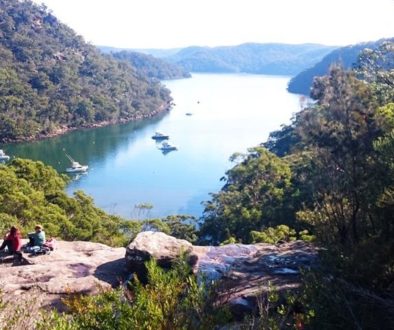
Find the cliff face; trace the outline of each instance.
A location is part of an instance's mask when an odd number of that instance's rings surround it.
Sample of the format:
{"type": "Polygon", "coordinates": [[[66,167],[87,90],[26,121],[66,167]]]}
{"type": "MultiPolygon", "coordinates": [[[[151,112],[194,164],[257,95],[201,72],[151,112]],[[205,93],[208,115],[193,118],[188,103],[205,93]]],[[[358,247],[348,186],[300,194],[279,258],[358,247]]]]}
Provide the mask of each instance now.
{"type": "MultiPolygon", "coordinates": [[[[222,246],[194,246],[187,241],[178,239],[159,232],[141,232],[126,248],[113,248],[97,243],[75,241],[71,242],[59,241],[55,250],[48,255],[32,256],[24,253],[22,262],[13,261],[12,257],[0,252],[0,289],[6,301],[12,301],[11,308],[29,305],[30,317],[37,317],[39,309],[44,306],[50,306],[62,309],[61,298],[71,294],[95,294],[101,290],[117,286],[127,278],[131,272],[136,273],[141,278],[145,277],[144,262],[152,258],[163,267],[171,267],[171,263],[182,254],[186,253],[194,271],[201,280],[220,281],[219,296],[221,301],[229,304],[234,314],[251,313],[256,307],[257,295],[268,288],[269,282],[279,291],[296,288],[300,285],[299,270],[303,267],[313,267],[317,262],[316,249],[311,245],[298,241],[279,245],[263,244],[244,245],[239,243],[222,246]]],[[[2,317],[6,316],[7,311],[0,316],[0,329],[2,317]]],[[[30,318],[26,317],[26,323],[30,318]]]]}

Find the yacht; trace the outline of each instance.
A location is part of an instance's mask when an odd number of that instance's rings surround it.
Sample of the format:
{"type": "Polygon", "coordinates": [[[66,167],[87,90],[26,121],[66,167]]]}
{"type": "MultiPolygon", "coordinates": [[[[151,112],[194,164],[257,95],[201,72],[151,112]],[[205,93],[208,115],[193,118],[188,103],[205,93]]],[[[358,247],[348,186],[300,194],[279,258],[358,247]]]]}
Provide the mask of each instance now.
{"type": "Polygon", "coordinates": [[[162,140],[169,139],[169,136],[167,135],[165,135],[159,132],[155,132],[155,135],[152,136],[152,139],[157,140],[162,140]]]}
{"type": "Polygon", "coordinates": [[[10,158],[10,156],[6,155],[4,151],[1,149],[0,150],[0,161],[8,161],[10,158]]]}
{"type": "Polygon", "coordinates": [[[170,143],[164,142],[163,142],[159,148],[160,150],[164,151],[168,151],[177,150],[177,147],[174,146],[169,144],[170,143]]]}
{"type": "Polygon", "coordinates": [[[77,162],[71,158],[72,157],[66,154],[67,158],[71,161],[71,167],[67,168],[66,167],[66,172],[69,173],[79,173],[86,172],[88,169],[88,165],[82,165],[78,162],[77,162]]]}

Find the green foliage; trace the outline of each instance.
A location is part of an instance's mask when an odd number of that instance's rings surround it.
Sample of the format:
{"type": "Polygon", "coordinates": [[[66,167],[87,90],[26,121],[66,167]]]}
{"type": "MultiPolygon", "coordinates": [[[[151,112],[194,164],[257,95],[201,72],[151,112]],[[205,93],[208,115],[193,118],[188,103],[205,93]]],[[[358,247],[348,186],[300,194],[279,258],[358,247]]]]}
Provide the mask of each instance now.
{"type": "Polygon", "coordinates": [[[293,241],[299,239],[306,241],[313,241],[315,237],[309,234],[308,230],[303,230],[298,233],[293,229],[285,225],[280,225],[276,227],[269,227],[261,231],[250,231],[251,239],[251,243],[266,243],[275,244],[280,241],[287,242],[293,241]]]}
{"type": "MultiPolygon", "coordinates": [[[[313,328],[323,329],[340,328],[392,328],[392,287],[394,272],[394,227],[392,215],[394,211],[394,139],[392,66],[393,50],[392,43],[384,43],[379,49],[364,53],[362,71],[348,72],[336,65],[331,68],[328,75],[315,79],[311,94],[316,102],[303,109],[293,117],[291,124],[272,134],[265,146],[284,157],[274,161],[287,165],[289,175],[281,175],[289,180],[279,199],[276,194],[277,182],[274,173],[282,173],[279,169],[260,160],[259,153],[232,158],[240,162],[227,173],[226,184],[220,193],[213,195],[212,201],[207,203],[201,233],[206,240],[227,242],[245,240],[245,231],[250,232],[251,241],[275,243],[280,240],[292,240],[297,235],[287,227],[266,228],[291,220],[291,227],[299,231],[298,235],[308,240],[316,237],[316,241],[322,248],[324,272],[318,276],[312,273],[306,274],[304,303],[316,312],[316,317],[311,324],[313,328]],[[261,177],[271,183],[264,196],[257,187],[265,187],[265,182],[261,177]],[[265,218],[267,205],[273,217],[265,218]],[[253,196],[258,196],[256,204],[251,203],[253,196]]],[[[264,323],[263,328],[271,326],[264,323]]]]}
{"type": "Polygon", "coordinates": [[[70,314],[61,314],[54,312],[44,318],[38,329],[56,329],[60,330],[83,329],[159,329],[210,329],[227,321],[229,317],[225,312],[214,306],[210,291],[206,289],[204,285],[198,285],[195,277],[190,274],[190,269],[185,260],[180,260],[173,269],[166,271],[157,266],[156,262],[152,261],[146,263],[149,275],[149,282],[145,287],[136,279],[129,290],[121,289],[106,291],[99,295],[91,297],[75,297],[66,301],[70,314]]]}
{"type": "MultiPolygon", "coordinates": [[[[320,61],[312,63],[310,67],[299,73],[290,80],[288,87],[288,92],[299,94],[309,95],[315,77],[327,75],[331,66],[334,65],[341,65],[346,69],[350,69],[354,66],[356,66],[360,55],[364,49],[376,49],[387,40],[378,40],[378,41],[362,43],[343,47],[334,50],[323,57],[320,61]]],[[[393,40],[391,38],[387,41],[393,40]]]]}
{"type": "Polygon", "coordinates": [[[221,192],[212,195],[212,200],[205,203],[203,222],[200,231],[200,238],[207,237],[210,241],[218,243],[233,237],[244,242],[250,242],[249,234],[251,230],[258,230],[266,226],[292,222],[291,206],[285,203],[291,192],[291,173],[289,165],[284,161],[261,147],[250,149],[248,155],[238,155],[233,161],[241,160],[237,165],[227,172],[226,184],[221,192]]]}
{"type": "Polygon", "coordinates": [[[380,103],[383,104],[394,101],[394,40],[392,39],[383,42],[376,49],[365,49],[360,55],[356,67],[356,71],[360,78],[368,82],[372,87],[380,103]]]}
{"type": "Polygon", "coordinates": [[[48,236],[54,236],[69,240],[88,240],[105,243],[111,245],[124,245],[127,240],[125,234],[129,234],[136,225],[132,222],[127,222],[115,216],[111,216],[94,206],[93,200],[82,192],[77,191],[72,199],[63,191],[67,181],[65,176],[57,174],[55,170],[43,163],[20,159],[14,159],[7,165],[0,165],[0,228],[4,233],[12,225],[17,225],[25,234],[33,230],[37,223],[42,224],[48,236]]]}
{"type": "Polygon", "coordinates": [[[162,219],[148,219],[135,222],[130,222],[139,224],[138,231],[159,231],[171,236],[181,239],[184,239],[192,243],[194,243],[197,239],[196,219],[192,216],[184,215],[172,215],[162,219]]]}
{"type": "Polygon", "coordinates": [[[128,64],[119,62],[108,56],[104,56],[94,47],[86,43],[69,28],[58,21],[44,5],[38,6],[28,0],[18,1],[0,0],[0,123],[0,141],[25,140],[49,135],[68,128],[88,127],[96,124],[139,119],[151,116],[167,107],[170,100],[169,91],[128,64]]]}
{"type": "Polygon", "coordinates": [[[185,71],[184,69],[177,65],[162,59],[156,58],[151,55],[130,51],[122,51],[118,52],[113,52],[112,55],[116,59],[128,62],[140,72],[149,78],[153,78],[161,80],[165,80],[185,78],[190,78],[191,74],[185,71]]]}
{"type": "MultiPolygon", "coordinates": [[[[339,277],[326,275],[333,270],[328,268],[320,272],[309,272],[303,276],[303,300],[307,308],[314,311],[314,317],[310,319],[310,328],[326,330],[333,329],[392,329],[394,325],[393,310],[393,301],[387,296],[378,292],[369,290],[354,284],[339,277]]],[[[364,257],[364,265],[368,267],[367,259],[364,257]]],[[[339,258],[335,256],[335,264],[339,258]]]]}

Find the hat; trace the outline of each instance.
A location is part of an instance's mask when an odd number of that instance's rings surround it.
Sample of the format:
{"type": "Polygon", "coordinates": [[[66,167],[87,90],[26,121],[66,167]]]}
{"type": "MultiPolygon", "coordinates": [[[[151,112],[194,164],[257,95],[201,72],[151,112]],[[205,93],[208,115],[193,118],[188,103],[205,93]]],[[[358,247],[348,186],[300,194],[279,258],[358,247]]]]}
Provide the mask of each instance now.
{"type": "Polygon", "coordinates": [[[41,225],[37,225],[36,224],[35,229],[42,229],[42,226],[41,225]]]}

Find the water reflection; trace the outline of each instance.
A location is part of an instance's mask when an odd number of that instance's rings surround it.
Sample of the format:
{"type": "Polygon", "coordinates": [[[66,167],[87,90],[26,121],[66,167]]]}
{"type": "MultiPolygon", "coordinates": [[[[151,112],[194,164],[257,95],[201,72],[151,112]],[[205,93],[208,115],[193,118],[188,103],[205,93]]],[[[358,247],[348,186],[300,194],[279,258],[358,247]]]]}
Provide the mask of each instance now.
{"type": "Polygon", "coordinates": [[[101,161],[107,157],[110,157],[122,150],[126,150],[131,142],[136,139],[138,131],[145,127],[160,122],[164,114],[153,119],[119,125],[113,125],[105,127],[92,129],[85,129],[78,131],[71,132],[65,135],[39,141],[14,144],[9,144],[6,146],[9,153],[14,157],[28,158],[35,160],[40,160],[47,164],[52,166],[58,171],[64,173],[69,164],[66,153],[71,154],[73,158],[82,164],[94,164],[101,161]]]}
{"type": "Polygon", "coordinates": [[[4,150],[10,155],[42,161],[54,167],[63,173],[69,165],[66,153],[79,162],[89,166],[88,174],[74,176],[66,191],[70,194],[79,189],[92,196],[96,204],[107,212],[117,214],[129,218],[135,216],[135,205],[153,205],[149,210],[149,216],[158,217],[181,213],[200,216],[203,209],[201,202],[209,199],[209,193],[216,192],[223,186],[220,179],[232,165],[228,160],[233,152],[246,152],[247,148],[252,147],[266,140],[270,131],[279,128],[281,124],[289,121],[291,114],[299,109],[298,96],[287,93],[286,88],[289,78],[240,74],[199,74],[190,79],[167,82],[176,104],[172,110],[155,119],[94,129],[87,129],[46,140],[29,143],[6,145],[4,150]],[[158,130],[169,136],[169,143],[177,146],[178,152],[157,149],[162,145],[151,138],[158,130]],[[187,112],[193,116],[185,116],[187,112]]]}

